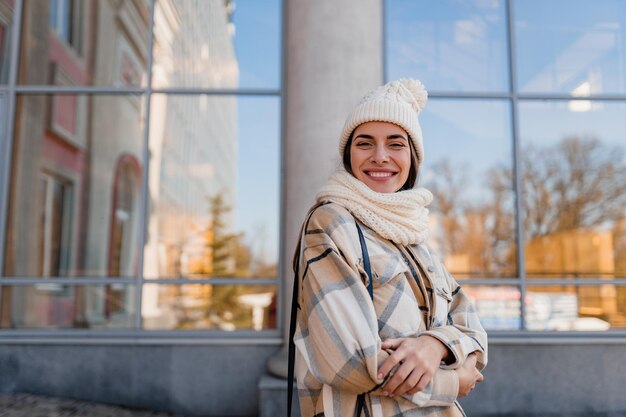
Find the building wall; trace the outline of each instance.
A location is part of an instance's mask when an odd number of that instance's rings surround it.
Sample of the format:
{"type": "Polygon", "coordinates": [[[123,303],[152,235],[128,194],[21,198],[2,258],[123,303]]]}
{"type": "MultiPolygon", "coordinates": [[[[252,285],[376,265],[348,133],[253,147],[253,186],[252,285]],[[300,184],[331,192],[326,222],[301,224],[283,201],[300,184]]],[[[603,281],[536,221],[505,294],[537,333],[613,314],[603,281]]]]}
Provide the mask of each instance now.
{"type": "MultiPolygon", "coordinates": [[[[11,344],[0,346],[0,392],[23,392],[89,400],[167,411],[187,416],[256,416],[260,405],[257,384],[265,372],[266,361],[278,348],[274,346],[229,345],[225,346],[101,345],[96,346],[11,344]]],[[[626,382],[626,357],[624,343],[503,343],[493,342],[490,348],[490,362],[485,371],[485,381],[461,402],[468,416],[544,416],[548,415],[609,416],[626,416],[626,397],[622,394],[626,382]]],[[[284,390],[279,393],[285,405],[286,382],[284,390]]]]}
{"type": "Polygon", "coordinates": [[[0,346],[0,392],[22,392],[95,401],[170,412],[186,416],[256,416],[258,401],[257,383],[265,371],[267,359],[278,350],[276,346],[247,345],[182,346],[166,345],[109,345],[103,343],[96,345],[48,345],[16,344],[0,346]]]}

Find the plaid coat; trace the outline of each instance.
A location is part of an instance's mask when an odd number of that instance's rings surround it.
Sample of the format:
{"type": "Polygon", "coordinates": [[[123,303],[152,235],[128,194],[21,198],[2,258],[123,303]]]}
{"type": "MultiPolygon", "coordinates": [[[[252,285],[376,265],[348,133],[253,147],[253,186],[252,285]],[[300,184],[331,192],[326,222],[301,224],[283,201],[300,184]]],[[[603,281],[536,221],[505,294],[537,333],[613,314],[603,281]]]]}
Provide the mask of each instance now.
{"type": "Polygon", "coordinates": [[[440,262],[422,245],[403,247],[381,237],[372,230],[362,225],[370,258],[373,278],[374,298],[373,303],[367,291],[368,277],[363,267],[361,250],[354,217],[343,207],[335,203],[327,203],[314,210],[300,240],[299,291],[297,322],[295,337],[297,385],[302,416],[353,417],[358,394],[367,392],[366,405],[372,417],[407,416],[460,416],[465,415],[456,401],[459,382],[455,371],[473,351],[478,353],[478,370],[487,364],[487,337],[470,300],[440,262]],[[453,361],[440,367],[430,384],[418,394],[392,397],[383,396],[377,373],[379,367],[392,351],[381,350],[381,342],[389,338],[414,337],[426,333],[443,342],[454,355],[453,361]]]}

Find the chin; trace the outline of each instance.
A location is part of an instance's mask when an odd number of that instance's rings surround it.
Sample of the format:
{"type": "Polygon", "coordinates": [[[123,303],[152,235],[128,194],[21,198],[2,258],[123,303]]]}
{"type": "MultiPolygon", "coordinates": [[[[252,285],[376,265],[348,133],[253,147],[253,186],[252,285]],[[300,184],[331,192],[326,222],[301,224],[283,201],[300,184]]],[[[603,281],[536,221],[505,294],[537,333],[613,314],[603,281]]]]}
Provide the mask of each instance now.
{"type": "Polygon", "coordinates": [[[401,188],[400,186],[396,187],[393,185],[370,184],[369,184],[366,183],[370,189],[376,192],[381,193],[393,193],[397,191],[401,188]]]}

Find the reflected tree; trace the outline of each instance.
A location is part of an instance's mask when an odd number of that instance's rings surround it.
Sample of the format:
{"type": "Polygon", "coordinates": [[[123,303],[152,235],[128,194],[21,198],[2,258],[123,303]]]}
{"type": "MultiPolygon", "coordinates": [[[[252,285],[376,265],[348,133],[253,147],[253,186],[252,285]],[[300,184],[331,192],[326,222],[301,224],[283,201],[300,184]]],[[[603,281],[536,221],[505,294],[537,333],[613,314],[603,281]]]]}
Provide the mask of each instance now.
{"type": "MultiPolygon", "coordinates": [[[[626,271],[626,165],[623,147],[608,145],[593,137],[569,136],[552,146],[537,146],[530,144],[524,147],[521,154],[523,226],[527,243],[539,238],[565,232],[589,229],[611,229],[615,271],[626,271]]],[[[470,275],[490,276],[514,274],[516,260],[513,199],[514,193],[514,181],[512,169],[504,165],[495,166],[488,170],[483,185],[490,195],[484,201],[469,203],[465,197],[470,179],[466,167],[454,167],[445,159],[433,165],[434,179],[428,186],[436,197],[433,207],[439,216],[441,233],[439,245],[443,254],[450,259],[466,257],[459,270],[470,275]]]]}
{"type": "Polygon", "coordinates": [[[609,223],[617,224],[624,219],[626,212],[626,165],[623,148],[616,146],[608,146],[596,138],[571,136],[565,138],[553,147],[540,148],[530,145],[526,146],[522,156],[525,229],[530,239],[563,231],[599,226],[609,223]]]}
{"type": "Polygon", "coordinates": [[[438,245],[442,253],[449,261],[451,272],[459,276],[506,276],[514,273],[515,252],[514,247],[514,228],[512,210],[512,181],[509,168],[492,168],[486,178],[486,189],[490,196],[486,201],[470,203],[466,196],[470,183],[470,176],[466,166],[453,166],[446,158],[433,165],[434,178],[427,186],[435,196],[433,208],[438,215],[440,231],[438,245]]]}

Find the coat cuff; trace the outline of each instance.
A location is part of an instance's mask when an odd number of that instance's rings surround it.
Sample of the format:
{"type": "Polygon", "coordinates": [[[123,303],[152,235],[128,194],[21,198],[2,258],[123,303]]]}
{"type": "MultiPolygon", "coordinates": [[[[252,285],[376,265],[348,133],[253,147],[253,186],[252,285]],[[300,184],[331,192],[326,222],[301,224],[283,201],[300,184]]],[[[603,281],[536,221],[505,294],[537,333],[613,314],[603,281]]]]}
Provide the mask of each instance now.
{"type": "Polygon", "coordinates": [[[443,326],[423,332],[419,335],[428,335],[435,338],[443,343],[448,349],[452,353],[453,357],[440,367],[443,369],[456,369],[462,365],[470,352],[465,353],[461,343],[459,343],[458,332],[452,326],[443,326]]]}

